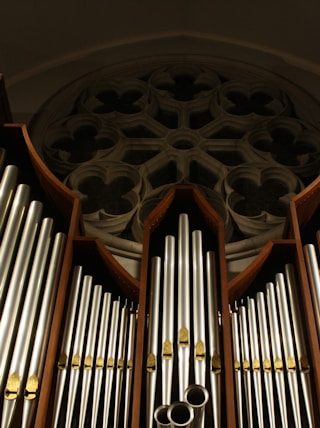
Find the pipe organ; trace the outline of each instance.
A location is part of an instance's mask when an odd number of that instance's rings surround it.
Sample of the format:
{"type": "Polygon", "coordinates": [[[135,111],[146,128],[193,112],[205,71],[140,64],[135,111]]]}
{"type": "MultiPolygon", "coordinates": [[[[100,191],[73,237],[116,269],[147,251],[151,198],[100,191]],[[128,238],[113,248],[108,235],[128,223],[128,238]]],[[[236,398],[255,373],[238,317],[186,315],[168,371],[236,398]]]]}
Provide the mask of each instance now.
{"type": "Polygon", "coordinates": [[[207,202],[198,188],[192,185],[173,186],[145,221],[141,276],[138,282],[122,268],[98,239],[83,236],[79,199],[50,173],[36,154],[24,125],[4,124],[0,127],[1,155],[0,212],[0,303],[1,317],[0,402],[2,427],[148,427],[270,427],[274,426],[316,427],[320,405],[320,282],[319,278],[320,182],[319,177],[291,201],[282,239],[270,241],[252,263],[234,279],[227,282],[223,222],[207,202]]]}

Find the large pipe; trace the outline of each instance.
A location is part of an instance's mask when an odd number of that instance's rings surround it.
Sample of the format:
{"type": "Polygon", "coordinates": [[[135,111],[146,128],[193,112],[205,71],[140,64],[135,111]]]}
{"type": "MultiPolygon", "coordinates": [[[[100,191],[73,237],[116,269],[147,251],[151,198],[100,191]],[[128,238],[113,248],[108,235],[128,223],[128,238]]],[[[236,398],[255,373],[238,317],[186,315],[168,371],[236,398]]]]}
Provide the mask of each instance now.
{"type": "Polygon", "coordinates": [[[182,212],[179,216],[178,247],[178,313],[177,328],[178,350],[178,362],[179,392],[179,398],[182,402],[184,396],[184,392],[189,384],[190,352],[190,284],[189,239],[189,222],[188,215],[182,212]]]}
{"type": "Polygon", "coordinates": [[[168,418],[171,423],[172,428],[191,428],[194,418],[194,412],[191,406],[185,402],[175,402],[169,406],[168,411],[168,418]]]}
{"type": "Polygon", "coordinates": [[[151,261],[150,293],[149,294],[149,317],[148,334],[147,357],[147,366],[146,368],[147,372],[146,401],[147,401],[146,405],[147,427],[152,428],[153,424],[153,420],[155,401],[157,374],[158,347],[159,311],[160,284],[161,270],[161,261],[160,257],[154,256],[151,261]]]}
{"type": "Polygon", "coordinates": [[[209,398],[209,394],[207,389],[201,385],[193,384],[195,385],[189,385],[185,392],[185,402],[189,404],[192,408],[194,413],[194,418],[191,424],[191,428],[198,428],[204,425],[205,419],[205,408],[209,398]]]}
{"type": "Polygon", "coordinates": [[[195,383],[199,385],[205,386],[206,380],[206,350],[205,317],[204,292],[204,277],[203,260],[202,237],[202,233],[199,229],[192,232],[192,256],[193,278],[193,325],[194,347],[194,361],[195,383]]]}
{"type": "Polygon", "coordinates": [[[212,398],[213,418],[214,425],[216,428],[220,428],[221,424],[221,365],[220,346],[218,312],[218,295],[217,274],[215,253],[212,251],[208,251],[206,255],[207,288],[208,314],[209,349],[211,364],[210,371],[211,393],[212,398]]]}
{"type": "Polygon", "coordinates": [[[162,404],[167,404],[168,406],[171,402],[171,396],[172,384],[174,355],[173,352],[174,330],[174,285],[175,263],[175,237],[168,235],[165,239],[164,269],[163,280],[163,305],[162,328],[162,404]]]}

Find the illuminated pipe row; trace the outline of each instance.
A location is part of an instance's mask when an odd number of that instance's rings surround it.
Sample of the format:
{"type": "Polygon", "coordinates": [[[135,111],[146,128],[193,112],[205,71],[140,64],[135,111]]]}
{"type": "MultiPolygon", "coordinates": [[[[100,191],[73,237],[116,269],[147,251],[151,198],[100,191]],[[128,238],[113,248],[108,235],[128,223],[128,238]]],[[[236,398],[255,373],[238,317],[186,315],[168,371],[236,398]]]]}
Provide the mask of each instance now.
{"type": "Polygon", "coordinates": [[[275,277],[275,284],[271,282],[266,283],[266,292],[257,292],[256,299],[248,298],[246,307],[243,303],[231,313],[231,326],[232,334],[238,421],[240,428],[244,425],[245,418],[249,427],[253,427],[253,400],[254,400],[259,427],[264,427],[264,419],[262,401],[262,389],[261,374],[263,374],[268,416],[270,426],[276,426],[274,403],[277,395],[279,406],[281,426],[288,427],[288,414],[286,393],[289,392],[290,400],[292,406],[294,426],[298,428],[302,426],[300,408],[300,398],[304,403],[309,427],[315,427],[310,377],[310,369],[304,337],[302,330],[302,319],[297,296],[297,286],[294,268],[288,263],[285,267],[285,274],[279,272],[275,277]],[[243,390],[245,395],[246,409],[246,418],[242,408],[242,396],[243,390]],[[298,376],[301,382],[302,396],[299,395],[298,376]],[[251,390],[251,375],[253,377],[254,395],[251,390]],[[275,392],[274,390],[273,377],[275,382],[275,392]],[[242,381],[245,386],[242,390],[242,381]],[[291,319],[293,328],[291,330],[291,319]]]}
{"type": "MultiPolygon", "coordinates": [[[[177,263],[175,259],[175,237],[170,235],[165,237],[163,272],[162,278],[161,258],[157,255],[151,258],[149,302],[148,333],[146,376],[147,385],[146,390],[146,424],[148,428],[152,428],[154,424],[154,411],[156,404],[157,381],[161,375],[162,405],[167,407],[171,402],[174,358],[177,358],[178,366],[179,402],[183,402],[185,391],[189,386],[190,368],[190,353],[191,341],[194,345],[193,362],[194,366],[195,384],[205,387],[208,369],[210,372],[214,425],[220,427],[221,411],[220,381],[221,371],[219,333],[215,255],[212,251],[208,251],[205,258],[203,254],[202,233],[199,229],[192,232],[192,261],[189,252],[189,221],[187,213],[179,214],[177,254],[177,263]],[[173,340],[174,336],[175,302],[175,276],[177,280],[176,291],[177,297],[177,342],[175,347],[173,340]],[[208,333],[206,329],[205,306],[205,281],[207,285],[208,313],[208,333]],[[190,286],[191,282],[193,290],[193,328],[191,332],[191,319],[190,286]],[[161,351],[158,352],[158,346],[159,328],[162,329],[162,338],[161,351]],[[159,312],[161,299],[163,311],[161,321],[159,317],[159,312]],[[158,366],[158,353],[161,357],[161,373],[158,366]],[[206,338],[207,332],[210,339],[207,352],[206,338]],[[210,357],[210,369],[206,367],[210,357]],[[192,274],[192,281],[190,277],[190,270],[192,274]]],[[[204,426],[204,414],[202,420],[200,426],[204,426]]]]}
{"type": "Polygon", "coordinates": [[[98,411],[101,404],[103,408],[103,427],[118,426],[122,398],[122,392],[125,398],[124,407],[123,426],[128,427],[129,419],[133,364],[134,346],[136,323],[136,313],[129,309],[126,304],[121,307],[119,299],[112,302],[111,293],[107,292],[103,293],[101,285],[93,285],[93,277],[89,275],[82,276],[82,267],[77,265],[74,269],[66,320],[59,358],[53,420],[52,427],[58,427],[64,419],[64,426],[71,427],[73,423],[77,392],[81,388],[79,422],[79,427],[87,426],[86,417],[88,407],[90,390],[93,386],[91,409],[91,428],[96,427],[98,422],[98,411]],[[67,396],[67,405],[65,415],[62,411],[62,401],[65,393],[67,396]],[[114,404],[113,421],[110,416],[110,404],[114,398],[114,404]],[[104,395],[101,399],[101,392],[104,381],[104,395]],[[84,347],[85,336],[87,341],[84,347]]]}
{"type": "MultiPolygon", "coordinates": [[[[23,236],[19,249],[15,266],[6,298],[0,326],[0,335],[3,340],[1,351],[3,358],[1,366],[1,391],[4,387],[4,397],[1,426],[2,428],[9,427],[17,409],[18,401],[23,395],[26,400],[36,399],[38,395],[38,388],[43,364],[45,345],[48,336],[45,336],[45,329],[48,329],[52,314],[53,300],[55,296],[58,279],[60,275],[61,263],[65,245],[65,234],[56,234],[54,241],[53,248],[51,248],[53,228],[53,221],[50,217],[43,219],[38,237],[36,235],[42,206],[38,203],[32,207],[33,218],[26,221],[26,227],[31,227],[23,236]],[[38,309],[40,305],[42,309],[38,318],[38,309]],[[30,256],[35,246],[33,260],[30,256]],[[34,335],[37,324],[38,326],[35,340],[34,335]],[[27,362],[32,352],[31,363],[27,362]],[[28,242],[30,247],[26,249],[28,242]],[[41,319],[43,324],[39,326],[41,319]]],[[[24,417],[24,424],[29,420],[32,407],[23,400],[24,417]]]]}

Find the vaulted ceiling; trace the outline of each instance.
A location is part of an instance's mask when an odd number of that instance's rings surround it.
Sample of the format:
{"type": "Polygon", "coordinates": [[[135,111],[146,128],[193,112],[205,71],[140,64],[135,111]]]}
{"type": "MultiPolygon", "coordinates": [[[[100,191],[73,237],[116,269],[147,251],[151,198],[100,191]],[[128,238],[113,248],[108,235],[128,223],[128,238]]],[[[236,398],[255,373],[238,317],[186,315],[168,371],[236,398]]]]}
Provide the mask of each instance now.
{"type": "Polygon", "coordinates": [[[320,99],[320,51],[318,43],[320,39],[320,5],[316,0],[294,1],[285,0],[281,2],[273,0],[267,2],[207,0],[164,0],[160,2],[120,0],[112,3],[105,0],[31,1],[12,0],[1,7],[0,45],[0,70],[4,75],[11,106],[15,121],[27,121],[45,100],[60,87],[82,74],[108,64],[150,55],[192,53],[234,58],[266,68],[290,79],[307,89],[320,99]]]}

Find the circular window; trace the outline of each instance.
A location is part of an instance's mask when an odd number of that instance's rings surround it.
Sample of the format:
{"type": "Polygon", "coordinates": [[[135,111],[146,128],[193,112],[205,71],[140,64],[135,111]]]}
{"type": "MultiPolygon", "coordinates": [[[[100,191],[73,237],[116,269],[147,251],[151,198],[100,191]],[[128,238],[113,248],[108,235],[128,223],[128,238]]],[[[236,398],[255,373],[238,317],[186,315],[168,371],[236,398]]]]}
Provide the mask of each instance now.
{"type": "Polygon", "coordinates": [[[115,254],[137,258],[141,255],[144,219],[163,197],[172,185],[191,183],[198,186],[212,206],[224,220],[227,259],[231,260],[255,254],[271,238],[281,237],[290,199],[319,175],[320,155],[320,132],[316,118],[320,113],[320,107],[312,97],[285,79],[261,69],[244,64],[217,58],[178,57],[172,58],[152,58],[97,70],[67,85],[42,106],[31,121],[29,131],[34,145],[47,166],[58,178],[79,195],[82,202],[84,224],[87,235],[100,237],[115,254]]]}

